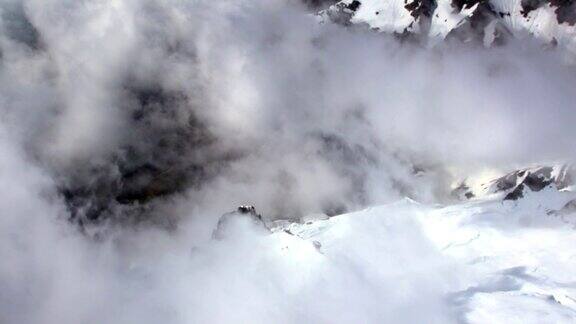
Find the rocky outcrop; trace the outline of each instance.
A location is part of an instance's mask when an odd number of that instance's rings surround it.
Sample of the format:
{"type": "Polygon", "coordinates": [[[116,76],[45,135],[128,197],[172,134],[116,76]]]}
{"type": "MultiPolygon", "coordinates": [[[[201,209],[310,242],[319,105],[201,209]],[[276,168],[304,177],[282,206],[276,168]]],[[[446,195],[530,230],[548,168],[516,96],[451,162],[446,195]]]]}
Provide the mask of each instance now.
{"type": "Polygon", "coordinates": [[[534,192],[538,192],[548,187],[551,187],[557,190],[562,190],[574,184],[574,175],[576,171],[573,166],[567,164],[555,166],[541,166],[516,170],[506,174],[482,185],[483,193],[474,193],[468,184],[464,181],[452,191],[452,195],[462,200],[469,199],[479,195],[504,194],[504,200],[517,200],[524,197],[527,190],[534,192]]]}
{"type": "Polygon", "coordinates": [[[553,186],[558,190],[563,189],[573,182],[569,166],[564,165],[556,168],[548,166],[520,170],[512,172],[494,181],[495,192],[507,192],[507,193],[503,200],[516,200],[523,197],[526,190],[536,192],[540,191],[549,186],[553,186]]]}
{"type": "Polygon", "coordinates": [[[464,200],[474,198],[475,196],[471,189],[466,183],[465,181],[461,183],[454,189],[453,189],[451,193],[453,197],[459,200],[464,200]]]}
{"type": "Polygon", "coordinates": [[[129,114],[128,126],[130,130],[122,140],[125,144],[108,157],[76,165],[74,170],[66,170],[67,174],[57,177],[62,180],[59,185],[73,220],[80,223],[89,222],[96,222],[110,218],[119,209],[138,208],[155,200],[175,195],[191,188],[197,188],[210,179],[222,167],[237,156],[233,151],[224,152],[215,146],[216,139],[204,122],[192,113],[191,100],[186,94],[168,90],[160,84],[146,84],[133,78],[127,78],[123,86],[120,104],[129,114]]]}
{"type": "Polygon", "coordinates": [[[342,0],[329,8],[320,12],[320,16],[327,20],[346,25],[351,24],[364,24],[377,31],[404,36],[417,35],[413,38],[424,40],[432,45],[447,38],[460,40],[464,42],[474,42],[489,46],[505,43],[508,38],[516,35],[520,36],[528,32],[546,44],[553,43],[576,51],[576,40],[574,36],[576,32],[576,2],[572,0],[342,0]]]}
{"type": "Polygon", "coordinates": [[[270,232],[261,215],[257,213],[254,206],[246,205],[248,206],[239,206],[236,211],[224,214],[220,218],[217,224],[216,228],[213,232],[212,236],[214,239],[221,240],[235,235],[238,229],[249,229],[250,232],[253,231],[264,233],[268,233],[270,232]]]}

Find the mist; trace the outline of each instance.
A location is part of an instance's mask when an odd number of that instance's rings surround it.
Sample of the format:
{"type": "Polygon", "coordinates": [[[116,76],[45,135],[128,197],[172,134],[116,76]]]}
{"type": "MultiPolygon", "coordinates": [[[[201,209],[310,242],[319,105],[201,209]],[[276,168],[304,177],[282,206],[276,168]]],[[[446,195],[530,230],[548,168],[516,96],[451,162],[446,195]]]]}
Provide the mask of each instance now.
{"type": "MultiPolygon", "coordinates": [[[[251,230],[223,243],[210,240],[219,217],[242,204],[254,205],[267,220],[292,219],[315,213],[334,215],[408,198],[425,203],[442,203],[450,199],[450,185],[481,169],[502,169],[551,161],[570,161],[574,156],[576,77],[573,54],[561,48],[545,50],[535,39],[511,39],[504,45],[487,49],[480,44],[450,41],[433,46],[371,31],[364,27],[319,23],[310,8],[322,5],[316,1],[259,0],[183,1],[4,0],[0,4],[0,207],[0,323],[137,323],[232,322],[326,322],[340,307],[348,306],[349,314],[340,321],[446,321],[449,311],[437,303],[449,280],[442,275],[431,279],[415,270],[410,284],[400,287],[386,271],[375,276],[389,292],[385,297],[369,289],[370,281],[355,272],[354,261],[340,269],[326,261],[310,264],[308,281],[283,276],[290,271],[291,262],[255,254],[254,249],[269,249],[266,238],[251,230]],[[398,315],[414,307],[423,311],[410,319],[398,315]]],[[[391,242],[391,250],[407,259],[389,261],[413,269],[424,267],[433,252],[417,228],[404,219],[396,226],[406,235],[391,242]]],[[[455,270],[448,260],[433,267],[455,270]]]]}

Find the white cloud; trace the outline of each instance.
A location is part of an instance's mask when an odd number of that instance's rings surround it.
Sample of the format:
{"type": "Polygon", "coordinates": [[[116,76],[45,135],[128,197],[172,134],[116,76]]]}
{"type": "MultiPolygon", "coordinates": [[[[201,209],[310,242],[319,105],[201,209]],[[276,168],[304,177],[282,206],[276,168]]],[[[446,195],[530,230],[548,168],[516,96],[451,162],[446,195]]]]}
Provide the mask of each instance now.
{"type": "MultiPolygon", "coordinates": [[[[0,30],[0,169],[1,188],[0,203],[0,319],[10,322],[73,323],[84,322],[183,322],[218,317],[221,321],[326,320],[335,308],[352,301],[344,297],[334,300],[321,292],[322,278],[304,285],[300,293],[286,296],[283,275],[283,260],[253,254],[253,246],[267,241],[258,239],[206,244],[218,216],[242,203],[254,204],[267,217],[290,217],[313,212],[351,210],[408,196],[433,203],[444,196],[453,168],[463,173],[474,169],[573,157],[574,68],[564,63],[560,51],[544,52],[526,40],[491,50],[449,44],[432,50],[360,29],[318,24],[301,6],[279,0],[205,1],[96,1],[34,0],[1,4],[3,26],[0,30]],[[70,215],[60,191],[66,187],[105,191],[96,193],[119,219],[140,209],[119,205],[114,198],[124,170],[147,162],[158,165],[162,172],[178,171],[197,178],[180,194],[151,203],[145,211],[151,223],[170,224],[171,231],[154,227],[107,226],[86,228],[101,234],[85,237],[65,221],[70,215]],[[244,272],[242,267],[260,267],[270,281],[262,281],[257,270],[244,272]],[[6,27],[8,19],[22,22],[20,30],[6,27]],[[307,304],[321,308],[309,311],[319,317],[308,317],[307,304]],[[190,119],[203,127],[188,128],[190,119]],[[205,245],[191,255],[190,248],[205,245]],[[219,310],[228,308],[236,310],[229,314],[219,310]]],[[[375,295],[366,292],[366,281],[344,285],[354,265],[334,275],[334,292],[338,297],[349,288],[355,293],[354,315],[374,321],[379,306],[390,319],[404,308],[397,294],[399,306],[374,305],[375,295]]],[[[398,243],[399,254],[419,255],[421,246],[404,247],[404,241],[398,243]]],[[[393,282],[383,282],[393,290],[402,288],[393,282]]]]}

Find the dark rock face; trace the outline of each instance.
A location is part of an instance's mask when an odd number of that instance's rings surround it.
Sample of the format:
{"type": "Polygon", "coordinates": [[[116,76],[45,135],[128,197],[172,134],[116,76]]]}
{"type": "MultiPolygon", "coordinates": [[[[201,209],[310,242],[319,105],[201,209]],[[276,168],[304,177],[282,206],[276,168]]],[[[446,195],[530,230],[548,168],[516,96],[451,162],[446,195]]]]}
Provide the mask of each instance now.
{"type": "Polygon", "coordinates": [[[183,116],[178,114],[188,106],[188,99],[184,94],[167,91],[160,86],[136,86],[132,85],[126,88],[126,98],[131,109],[135,138],[129,140],[129,144],[125,148],[125,158],[119,166],[122,177],[122,186],[116,200],[122,203],[143,202],[156,197],[176,192],[188,184],[199,183],[208,176],[207,162],[201,155],[206,153],[215,140],[202,122],[193,115],[183,116]]]}
{"type": "Polygon", "coordinates": [[[435,1],[431,0],[416,0],[407,3],[404,8],[409,11],[414,18],[425,17],[431,17],[432,13],[436,7],[435,1]]]}
{"type": "Polygon", "coordinates": [[[189,100],[184,94],[168,91],[159,85],[141,85],[131,79],[124,88],[123,106],[130,115],[129,124],[130,130],[124,139],[124,145],[105,161],[99,164],[91,162],[86,165],[80,165],[63,178],[60,187],[71,214],[72,220],[80,223],[95,222],[108,218],[119,207],[138,208],[157,199],[177,194],[189,188],[197,188],[210,179],[228,161],[234,158],[234,154],[227,152],[220,152],[214,148],[216,140],[208,130],[205,124],[193,114],[183,115],[182,112],[191,111],[189,100]]]}
{"type": "MultiPolygon", "coordinates": [[[[499,193],[505,193],[503,200],[517,200],[524,197],[526,190],[537,192],[551,186],[559,190],[564,189],[574,184],[574,180],[573,175],[576,171],[571,165],[554,166],[546,166],[517,170],[509,173],[488,183],[483,185],[488,194],[499,193]]],[[[452,196],[461,200],[471,199],[475,197],[474,193],[464,181],[459,186],[452,191],[452,196]]]]}
{"type": "MultiPolygon", "coordinates": [[[[483,38],[484,29],[497,15],[486,0],[453,0],[451,4],[455,12],[478,5],[472,16],[467,19],[466,23],[451,32],[450,37],[467,41],[474,39],[481,42],[483,38]]],[[[404,7],[414,19],[409,28],[413,28],[416,23],[419,27],[418,29],[425,33],[429,30],[432,16],[438,5],[436,0],[406,0],[404,7]]],[[[361,5],[361,1],[354,1],[348,4],[341,2],[324,11],[332,21],[339,24],[348,25],[355,12],[361,5]]],[[[394,34],[401,40],[419,40],[407,27],[403,32],[394,34]]],[[[499,29],[495,39],[498,40],[502,36],[499,29]]]]}
{"type": "Polygon", "coordinates": [[[517,200],[524,197],[524,193],[525,187],[523,184],[520,184],[512,191],[505,196],[503,200],[517,200]]]}
{"type": "Polygon", "coordinates": [[[469,8],[477,4],[482,4],[488,2],[485,0],[452,0],[451,4],[452,6],[453,7],[460,11],[461,10],[464,8],[469,8]]]}
{"type": "Polygon", "coordinates": [[[556,180],[551,176],[552,168],[548,167],[544,167],[532,172],[528,171],[523,183],[525,185],[532,191],[539,191],[543,189],[551,184],[556,180]]]}
{"type": "Polygon", "coordinates": [[[522,11],[521,9],[521,14],[525,17],[527,17],[530,12],[535,10],[539,8],[544,5],[547,1],[548,0],[522,0],[521,3],[522,11]]]}
{"type": "Polygon", "coordinates": [[[346,8],[352,11],[357,11],[361,4],[361,2],[357,0],[355,0],[353,1],[347,5],[346,4],[346,8]]]}
{"type": "Polygon", "coordinates": [[[576,25],[576,2],[573,0],[550,0],[550,4],[556,8],[555,12],[557,17],[559,24],[566,23],[572,26],[576,25]]]}
{"type": "MultiPolygon", "coordinates": [[[[487,1],[480,0],[462,1],[456,1],[452,1],[452,6],[455,10],[460,11],[465,8],[469,8],[477,4],[477,8],[469,18],[467,18],[465,23],[450,32],[447,37],[449,39],[457,39],[466,42],[472,41],[479,44],[483,42],[484,36],[484,32],[487,26],[498,17],[500,17],[508,13],[498,13],[494,11],[487,1]]],[[[499,25],[497,26],[495,38],[495,44],[498,45],[504,42],[503,38],[509,34],[503,29],[503,27],[499,25]]]]}
{"type": "Polygon", "coordinates": [[[516,200],[523,197],[526,189],[535,192],[540,191],[547,187],[553,185],[558,189],[562,189],[571,184],[572,183],[570,166],[563,166],[555,176],[553,167],[546,166],[530,169],[525,169],[512,172],[494,181],[495,192],[504,192],[509,191],[503,200],[516,200]]]}
{"type": "Polygon", "coordinates": [[[221,240],[234,235],[234,231],[236,227],[245,226],[250,226],[254,230],[264,233],[270,233],[270,230],[265,223],[261,215],[257,213],[255,207],[250,205],[248,206],[239,206],[236,211],[224,214],[220,218],[217,224],[217,226],[212,235],[213,239],[221,240]]]}
{"type": "Polygon", "coordinates": [[[462,182],[459,186],[452,190],[451,195],[455,198],[460,200],[471,199],[475,197],[474,193],[472,192],[470,187],[464,182],[462,182]]]}
{"type": "Polygon", "coordinates": [[[525,171],[515,171],[513,172],[508,174],[496,180],[495,179],[495,184],[496,188],[494,192],[505,191],[512,189],[517,185],[518,177],[518,176],[522,176],[525,171]]]}
{"type": "MultiPolygon", "coordinates": [[[[454,13],[476,6],[472,14],[464,20],[462,24],[453,29],[446,35],[447,39],[460,41],[469,44],[484,44],[489,41],[490,45],[497,46],[505,44],[514,35],[502,20],[515,13],[509,12],[500,12],[491,5],[490,0],[450,0],[454,13]],[[492,35],[486,35],[487,31],[492,35]]],[[[430,28],[431,21],[438,4],[437,0],[405,0],[403,6],[415,20],[401,32],[394,31],[394,35],[401,40],[411,40],[420,41],[424,40],[430,28]]],[[[522,0],[520,13],[524,19],[528,19],[528,15],[533,11],[548,5],[554,8],[556,19],[559,24],[567,24],[572,26],[576,24],[576,0],[522,0]]],[[[361,2],[355,1],[347,4],[339,2],[323,12],[334,22],[348,26],[356,10],[361,6],[361,2]]]]}
{"type": "Polygon", "coordinates": [[[308,8],[312,9],[316,9],[328,7],[329,6],[334,4],[339,0],[302,0],[305,5],[309,7],[308,8]]]}
{"type": "Polygon", "coordinates": [[[352,18],[354,13],[360,6],[362,2],[356,1],[349,4],[339,2],[332,6],[327,10],[323,11],[329,18],[334,23],[342,25],[347,26],[351,24],[350,22],[352,18]]]}
{"type": "Polygon", "coordinates": [[[253,215],[260,219],[260,220],[262,219],[261,215],[257,214],[256,211],[255,207],[251,205],[242,205],[237,208],[237,212],[241,214],[248,214],[253,215]]]}
{"type": "Polygon", "coordinates": [[[557,20],[559,24],[566,23],[572,26],[576,24],[576,2],[573,0],[522,0],[521,4],[522,8],[521,14],[525,17],[532,11],[537,9],[545,5],[549,5],[554,8],[557,20]]]}

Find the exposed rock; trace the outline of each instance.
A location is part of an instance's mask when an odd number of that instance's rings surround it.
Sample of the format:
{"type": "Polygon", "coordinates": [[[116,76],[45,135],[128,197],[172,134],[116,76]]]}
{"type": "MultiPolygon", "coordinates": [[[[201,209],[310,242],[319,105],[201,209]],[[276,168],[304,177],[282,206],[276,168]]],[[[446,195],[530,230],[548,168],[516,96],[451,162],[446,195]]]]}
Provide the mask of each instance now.
{"type": "Polygon", "coordinates": [[[461,182],[456,188],[452,190],[452,196],[460,200],[466,200],[474,197],[500,193],[504,195],[504,200],[517,200],[524,197],[526,190],[534,192],[538,192],[550,186],[558,190],[562,190],[574,184],[573,175],[576,171],[571,165],[546,166],[541,166],[516,170],[483,184],[478,188],[472,189],[466,181],[461,182]]]}
{"type": "Polygon", "coordinates": [[[557,22],[560,24],[566,23],[573,26],[576,22],[576,3],[572,0],[521,0],[522,11],[521,12],[524,17],[527,17],[529,13],[533,11],[546,5],[548,5],[554,9],[556,16],[557,22]]]}
{"type": "Polygon", "coordinates": [[[567,165],[557,167],[552,167],[548,166],[525,169],[514,171],[502,177],[497,179],[492,182],[493,192],[507,192],[505,196],[504,200],[516,200],[523,197],[526,189],[530,190],[534,192],[540,191],[549,186],[553,185],[559,190],[571,185],[572,181],[572,168],[567,165]]]}
{"type": "Polygon", "coordinates": [[[346,8],[352,11],[357,11],[361,4],[361,2],[357,0],[353,0],[353,1],[346,5],[346,8]]]}
{"type": "Polygon", "coordinates": [[[521,3],[522,11],[521,9],[521,14],[526,18],[527,18],[529,13],[539,8],[544,5],[547,1],[548,0],[522,0],[521,3]]]}
{"type": "Polygon", "coordinates": [[[333,22],[346,25],[353,24],[367,24],[371,29],[396,35],[403,39],[413,39],[433,43],[448,38],[468,43],[475,43],[487,46],[496,46],[506,43],[509,38],[516,34],[521,35],[527,31],[548,44],[553,38],[557,44],[565,48],[576,50],[576,40],[573,36],[576,23],[576,2],[572,0],[524,0],[517,2],[498,0],[393,0],[386,1],[376,0],[365,0],[359,1],[343,0],[320,12],[320,16],[327,17],[333,22]],[[551,7],[553,11],[552,19],[547,15],[532,14],[538,10],[549,10],[551,7]]]}
{"type": "Polygon", "coordinates": [[[463,182],[458,186],[452,190],[451,195],[459,200],[462,200],[471,199],[475,197],[475,195],[472,191],[470,187],[464,182],[463,182]]]}
{"type": "Polygon", "coordinates": [[[505,196],[503,200],[517,200],[524,197],[524,193],[525,187],[523,184],[521,184],[516,187],[510,192],[505,196]]]}
{"type": "Polygon", "coordinates": [[[572,26],[576,25],[576,2],[573,0],[550,0],[550,6],[556,7],[555,11],[558,23],[562,24],[565,23],[572,26]]]}
{"type": "Polygon", "coordinates": [[[177,194],[189,188],[197,188],[207,181],[229,161],[237,157],[234,152],[222,152],[215,148],[216,139],[203,122],[192,113],[190,100],[185,94],[168,90],[156,83],[140,81],[132,77],[127,77],[123,89],[121,103],[130,116],[130,131],[123,140],[125,144],[100,164],[91,161],[84,164],[79,164],[76,169],[62,177],[60,187],[74,221],[81,223],[88,221],[93,222],[107,219],[120,207],[130,207],[139,208],[138,205],[147,204],[157,199],[177,194]]]}
{"type": "Polygon", "coordinates": [[[217,224],[217,226],[212,235],[213,239],[221,240],[227,237],[234,236],[238,228],[248,227],[253,231],[264,233],[270,233],[270,230],[265,223],[261,215],[257,213],[254,206],[247,205],[249,206],[239,206],[236,211],[225,214],[221,216],[217,224]]]}
{"type": "Polygon", "coordinates": [[[312,9],[324,8],[327,6],[332,5],[338,1],[336,0],[302,0],[305,5],[312,9]]]}
{"type": "Polygon", "coordinates": [[[321,17],[325,17],[329,20],[337,24],[344,25],[350,25],[354,13],[359,7],[361,3],[358,1],[348,3],[343,1],[329,7],[328,9],[320,11],[319,14],[321,17]]]}
{"type": "MultiPolygon", "coordinates": [[[[481,1],[459,1],[411,0],[395,0],[378,2],[373,0],[354,1],[344,0],[320,12],[320,16],[326,16],[336,23],[347,25],[351,23],[366,23],[373,29],[384,32],[394,33],[404,39],[415,34],[441,34],[443,38],[455,27],[461,23],[465,17],[471,16],[476,10],[479,3],[485,3],[481,1]],[[441,25],[448,28],[437,28],[441,25]]],[[[487,5],[484,10],[491,10],[487,5]]]]}
{"type": "Polygon", "coordinates": [[[237,212],[243,214],[247,214],[254,215],[259,218],[261,219],[261,215],[257,214],[254,206],[250,205],[242,205],[237,208],[237,212]]]}

